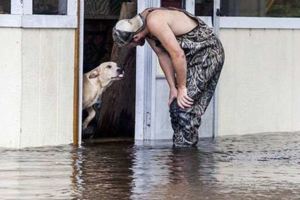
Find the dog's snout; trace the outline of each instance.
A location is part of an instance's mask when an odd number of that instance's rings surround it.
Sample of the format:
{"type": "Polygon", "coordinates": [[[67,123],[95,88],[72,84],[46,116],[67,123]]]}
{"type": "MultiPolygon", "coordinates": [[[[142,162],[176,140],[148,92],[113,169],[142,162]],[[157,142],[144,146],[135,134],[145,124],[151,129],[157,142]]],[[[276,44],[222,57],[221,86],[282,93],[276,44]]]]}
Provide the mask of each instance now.
{"type": "Polygon", "coordinates": [[[124,70],[122,68],[118,68],[117,71],[119,73],[123,73],[124,70]]]}

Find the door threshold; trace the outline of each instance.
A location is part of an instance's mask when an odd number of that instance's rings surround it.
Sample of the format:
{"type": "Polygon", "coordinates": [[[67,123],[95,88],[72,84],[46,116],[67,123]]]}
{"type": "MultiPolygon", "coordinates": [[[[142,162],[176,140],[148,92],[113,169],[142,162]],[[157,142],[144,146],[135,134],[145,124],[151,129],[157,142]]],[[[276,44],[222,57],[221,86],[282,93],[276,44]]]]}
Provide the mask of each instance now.
{"type": "Polygon", "coordinates": [[[84,143],[89,144],[94,144],[109,143],[113,143],[134,142],[134,138],[124,137],[108,137],[104,138],[100,138],[90,139],[83,140],[84,143]]]}

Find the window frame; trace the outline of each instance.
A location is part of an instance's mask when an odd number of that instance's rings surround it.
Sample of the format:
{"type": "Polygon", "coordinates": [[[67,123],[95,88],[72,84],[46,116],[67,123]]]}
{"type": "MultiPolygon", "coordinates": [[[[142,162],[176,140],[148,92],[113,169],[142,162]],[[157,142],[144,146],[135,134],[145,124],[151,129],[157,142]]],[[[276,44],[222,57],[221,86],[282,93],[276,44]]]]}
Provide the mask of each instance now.
{"type": "MultiPolygon", "coordinates": [[[[300,29],[300,18],[298,17],[268,17],[264,16],[260,17],[256,16],[221,16],[219,17],[220,23],[220,29],[230,29],[234,28],[245,29],[300,29]]],[[[223,0],[219,0],[219,9],[220,7],[220,2],[223,0]]]]}
{"type": "Polygon", "coordinates": [[[225,17],[221,16],[220,19],[220,27],[221,29],[225,29],[229,28],[229,29],[233,28],[250,29],[300,29],[300,18],[293,17],[225,17]]]}
{"type": "MultiPolygon", "coordinates": [[[[231,29],[235,28],[242,29],[300,29],[300,17],[254,17],[232,16],[215,16],[220,19],[219,20],[219,28],[222,29],[231,29]]],[[[195,0],[186,0],[187,6],[190,10],[194,11],[195,4],[195,0]]],[[[214,0],[214,4],[218,4],[219,8],[220,8],[220,1],[223,1],[221,0],[214,0]]],[[[205,17],[203,16],[197,16],[200,17],[205,17]]]]}
{"type": "Polygon", "coordinates": [[[67,0],[67,15],[47,15],[33,14],[33,0],[11,0],[11,14],[0,14],[0,27],[9,27],[32,28],[77,28],[77,7],[78,0],[67,0]]]}

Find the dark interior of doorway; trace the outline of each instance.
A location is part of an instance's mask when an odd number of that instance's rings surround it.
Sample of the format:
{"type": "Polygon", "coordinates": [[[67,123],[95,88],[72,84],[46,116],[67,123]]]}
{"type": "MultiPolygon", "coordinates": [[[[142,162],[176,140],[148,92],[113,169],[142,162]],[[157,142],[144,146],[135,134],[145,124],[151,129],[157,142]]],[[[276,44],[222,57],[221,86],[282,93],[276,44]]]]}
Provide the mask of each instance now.
{"type": "MultiPolygon", "coordinates": [[[[121,18],[127,15],[136,14],[136,5],[135,1],[102,0],[85,0],[84,33],[84,55],[83,68],[84,74],[98,66],[101,62],[112,61],[117,62],[119,66],[123,67],[125,71],[125,77],[120,81],[113,83],[102,96],[100,104],[96,104],[94,107],[97,113],[95,118],[90,123],[87,132],[83,131],[82,136],[84,140],[90,139],[109,138],[134,138],[135,112],[135,49],[133,50],[120,49],[113,44],[112,35],[112,28],[121,16],[121,18]]],[[[86,117],[86,112],[83,111],[82,115],[83,119],[86,117]]]]}

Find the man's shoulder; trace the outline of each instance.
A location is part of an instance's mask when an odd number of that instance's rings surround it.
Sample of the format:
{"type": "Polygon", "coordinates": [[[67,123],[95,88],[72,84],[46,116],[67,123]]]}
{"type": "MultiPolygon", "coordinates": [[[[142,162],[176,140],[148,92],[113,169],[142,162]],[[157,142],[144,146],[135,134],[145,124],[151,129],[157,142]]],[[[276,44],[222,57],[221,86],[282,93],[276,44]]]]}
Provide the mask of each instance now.
{"type": "Polygon", "coordinates": [[[148,14],[147,19],[147,26],[150,27],[156,26],[158,25],[162,25],[162,24],[167,22],[167,14],[165,12],[161,12],[161,10],[156,10],[152,11],[152,12],[148,14]]]}

